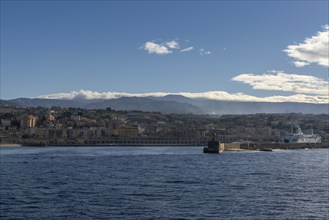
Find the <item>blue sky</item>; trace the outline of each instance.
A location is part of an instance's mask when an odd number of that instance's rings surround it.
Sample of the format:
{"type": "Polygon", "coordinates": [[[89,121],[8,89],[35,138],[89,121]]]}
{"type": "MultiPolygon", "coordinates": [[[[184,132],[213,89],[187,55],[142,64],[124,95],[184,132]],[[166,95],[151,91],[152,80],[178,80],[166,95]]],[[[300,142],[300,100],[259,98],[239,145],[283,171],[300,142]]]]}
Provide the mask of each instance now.
{"type": "MultiPolygon", "coordinates": [[[[96,94],[120,93],[138,94],[162,92],[167,93],[204,93],[210,91],[220,91],[230,94],[241,94],[257,98],[279,96],[299,98],[301,102],[311,99],[317,103],[324,98],[324,87],[328,86],[328,67],[326,63],[328,54],[321,54],[323,62],[316,58],[298,53],[303,49],[293,48],[289,51],[284,51],[290,45],[306,45],[305,40],[327,32],[329,1],[232,1],[177,1],[122,1],[1,1],[1,99],[9,99],[23,97],[36,97],[44,95],[63,93],[75,94],[81,93],[96,94]],[[164,54],[156,52],[161,47],[170,52],[164,54]],[[280,83],[290,84],[289,88],[278,88],[280,83]],[[174,42],[178,45],[170,49],[168,42],[174,42]],[[155,47],[151,52],[149,45],[155,47]],[[186,53],[181,51],[190,48],[186,53]],[[287,80],[291,75],[293,80],[287,80]],[[269,81],[275,81],[273,86],[269,81]]],[[[329,44],[320,42],[326,49],[329,44]]],[[[313,54],[322,51],[309,51],[313,54]]],[[[217,98],[222,94],[218,93],[217,98]]]]}

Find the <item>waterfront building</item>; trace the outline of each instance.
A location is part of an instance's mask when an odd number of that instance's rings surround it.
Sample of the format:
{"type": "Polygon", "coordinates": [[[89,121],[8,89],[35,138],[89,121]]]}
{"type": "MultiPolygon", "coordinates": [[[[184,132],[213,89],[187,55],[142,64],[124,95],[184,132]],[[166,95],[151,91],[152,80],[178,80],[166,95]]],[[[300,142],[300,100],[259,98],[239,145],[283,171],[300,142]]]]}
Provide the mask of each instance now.
{"type": "Polygon", "coordinates": [[[137,137],[139,134],[138,126],[137,125],[133,125],[125,124],[125,125],[119,128],[113,129],[113,134],[114,136],[123,137],[137,137]]]}
{"type": "Polygon", "coordinates": [[[30,115],[28,117],[28,123],[27,124],[29,128],[34,128],[36,125],[37,118],[35,116],[31,115],[30,115]]]}

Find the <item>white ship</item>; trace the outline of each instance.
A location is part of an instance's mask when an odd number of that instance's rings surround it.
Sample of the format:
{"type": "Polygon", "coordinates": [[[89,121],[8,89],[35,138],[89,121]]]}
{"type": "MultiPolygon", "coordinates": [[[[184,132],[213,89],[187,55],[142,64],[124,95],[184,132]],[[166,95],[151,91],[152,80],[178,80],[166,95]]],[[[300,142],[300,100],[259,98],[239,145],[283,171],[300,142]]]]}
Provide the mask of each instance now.
{"type": "Polygon", "coordinates": [[[283,141],[286,143],[321,143],[322,139],[320,135],[316,134],[313,134],[313,129],[311,129],[311,134],[304,134],[301,129],[298,125],[295,125],[296,129],[297,127],[297,132],[294,133],[290,135],[286,136],[283,137],[283,141]]]}

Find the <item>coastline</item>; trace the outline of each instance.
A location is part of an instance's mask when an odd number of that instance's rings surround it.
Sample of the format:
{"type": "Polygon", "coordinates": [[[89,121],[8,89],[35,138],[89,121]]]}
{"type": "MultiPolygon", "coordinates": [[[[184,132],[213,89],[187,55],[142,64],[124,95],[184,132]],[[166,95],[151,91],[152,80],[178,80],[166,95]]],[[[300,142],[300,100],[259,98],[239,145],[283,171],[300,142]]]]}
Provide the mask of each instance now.
{"type": "MultiPolygon", "coordinates": [[[[225,147],[224,152],[256,152],[269,151],[292,150],[315,149],[329,149],[329,142],[325,142],[317,144],[294,144],[264,143],[260,143],[256,145],[252,144],[249,146],[245,144],[231,143],[224,143],[225,147]]],[[[145,145],[137,144],[60,144],[24,144],[10,143],[0,143],[0,147],[34,147],[38,148],[57,147],[98,147],[105,147],[103,148],[110,147],[108,148],[115,147],[123,147],[121,148],[130,147],[143,147],[147,148],[158,147],[182,147],[186,148],[193,147],[206,147],[203,145],[180,145],[158,144],[143,144],[145,145]]]]}
{"type": "Polygon", "coordinates": [[[0,144],[0,147],[21,147],[24,145],[20,144],[0,144]]]}

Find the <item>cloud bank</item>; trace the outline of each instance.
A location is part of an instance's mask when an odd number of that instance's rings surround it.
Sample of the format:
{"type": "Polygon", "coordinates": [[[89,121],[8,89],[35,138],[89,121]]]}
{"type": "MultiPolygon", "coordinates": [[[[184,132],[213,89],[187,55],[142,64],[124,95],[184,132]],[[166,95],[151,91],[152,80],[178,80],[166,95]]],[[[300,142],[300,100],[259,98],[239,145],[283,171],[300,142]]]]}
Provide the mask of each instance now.
{"type": "Polygon", "coordinates": [[[303,67],[312,63],[327,67],[329,66],[329,25],[325,25],[323,28],[323,31],[318,32],[316,35],[305,39],[304,42],[296,45],[290,45],[284,50],[290,58],[291,57],[297,60],[293,62],[296,67],[303,67]]]}
{"type": "Polygon", "coordinates": [[[255,75],[251,73],[249,74],[242,74],[232,78],[232,80],[244,83],[250,85],[253,89],[260,90],[283,91],[288,92],[292,92],[300,94],[304,94],[327,95],[328,97],[328,90],[329,86],[328,81],[313,76],[292,74],[288,74],[281,71],[274,71],[276,70],[260,75],[255,75]]]}
{"type": "Polygon", "coordinates": [[[213,100],[229,101],[252,102],[294,102],[307,103],[324,104],[329,102],[328,96],[314,95],[297,94],[288,96],[280,96],[258,97],[249,95],[242,93],[230,93],[223,91],[212,91],[197,93],[188,92],[172,93],[165,92],[143,93],[137,93],[103,92],[99,92],[87,90],[81,90],[78,92],[74,91],[66,93],[60,93],[41,96],[36,98],[55,99],[65,99],[69,100],[74,99],[85,99],[89,100],[94,99],[115,99],[123,97],[162,97],[168,95],[181,95],[190,98],[208,99],[213,100]]]}

